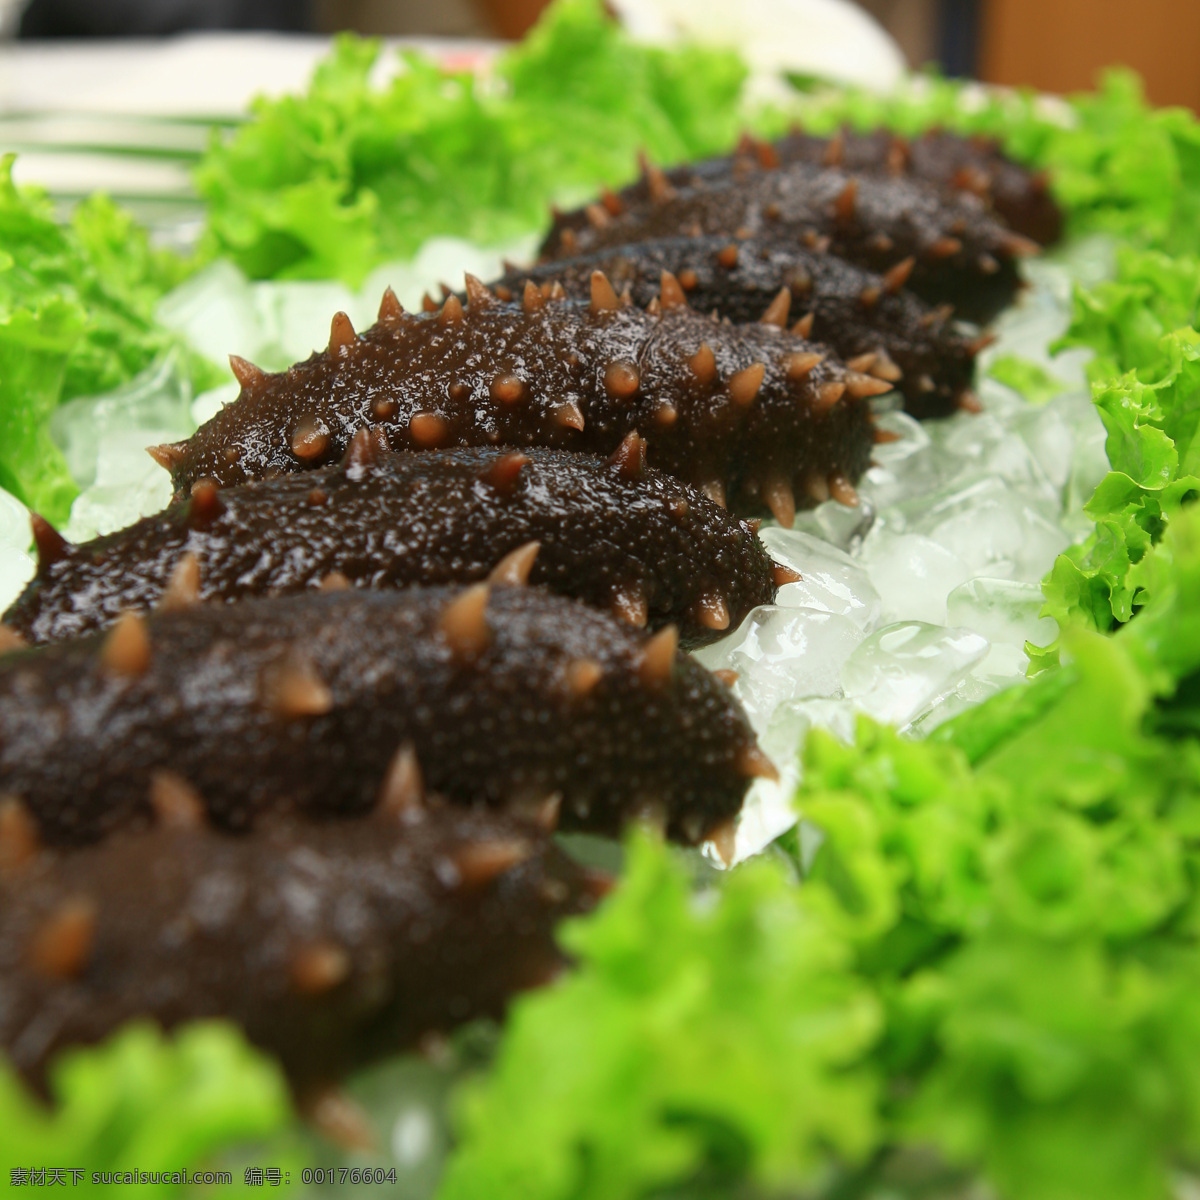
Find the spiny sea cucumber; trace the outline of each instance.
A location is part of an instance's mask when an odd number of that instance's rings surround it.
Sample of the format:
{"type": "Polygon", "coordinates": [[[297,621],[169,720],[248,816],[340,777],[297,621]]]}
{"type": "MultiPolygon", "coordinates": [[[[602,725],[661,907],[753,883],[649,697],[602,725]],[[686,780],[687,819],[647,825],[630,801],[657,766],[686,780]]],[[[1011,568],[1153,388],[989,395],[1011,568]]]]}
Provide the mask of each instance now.
{"type": "Polygon", "coordinates": [[[552,261],[528,268],[513,266],[490,286],[501,294],[520,295],[528,278],[548,293],[554,282],[560,282],[570,298],[586,297],[592,272],[602,270],[620,293],[628,289],[634,304],[648,305],[658,291],[663,270],[677,277],[692,307],[743,323],[782,316],[790,325],[800,321],[806,337],[830,346],[849,366],[893,383],[911,414],[920,418],[943,416],[976,404],[971,388],[975,355],[987,341],[958,333],[945,310],[928,306],[903,288],[913,264],[907,259],[883,275],[859,268],[833,255],[808,249],[795,241],[674,237],[626,244],[579,257],[552,261]]]}
{"type": "Polygon", "coordinates": [[[427,449],[452,445],[549,446],[611,455],[633,431],[645,439],[648,464],[694,484],[741,516],[768,510],[788,525],[797,499],[810,504],[830,497],[855,504],[854,483],[868,464],[874,435],[868,399],[890,389],[890,383],[843,366],[828,351],[774,324],[731,326],[691,310],[676,278],[666,275],[650,312],[623,302],[602,273],[595,273],[587,303],[545,297],[532,284],[518,303],[501,302],[477,280],[468,277],[469,307],[451,295],[438,312],[410,315],[386,292],[379,321],[360,338],[342,313],[333,318],[329,348],[281,374],[267,374],[238,359],[233,362],[243,387],[239,397],[183,442],[151,450],[171,472],[179,496],[207,477],[221,486],[327,465],[341,457],[355,432],[365,427],[392,449],[427,449]]]}
{"type": "Polygon", "coordinates": [[[545,982],[564,965],[553,934],[559,919],[591,908],[606,882],[567,859],[538,825],[500,814],[425,805],[419,786],[397,787],[373,813],[353,820],[269,823],[251,835],[230,835],[205,826],[202,806],[184,782],[164,772],[155,778],[158,824],[148,831],[124,832],[96,846],[59,852],[38,848],[32,817],[17,801],[0,800],[0,1045],[18,1070],[42,1088],[48,1061],[63,1047],[97,1042],[129,1019],[148,1016],[168,1028],[187,1020],[219,1017],[237,1022],[251,1041],[279,1057],[298,1093],[328,1085],[349,1070],[480,1015],[499,1015],[511,993],[545,982]]]}
{"type": "Polygon", "coordinates": [[[149,816],[155,772],[172,771],[201,797],[214,824],[231,829],[248,827],[277,807],[312,815],[347,815],[370,810],[405,751],[410,748],[431,788],[453,800],[525,811],[561,803],[564,826],[614,833],[629,819],[647,815],[676,838],[698,843],[737,812],[751,777],[772,772],[739,705],[722,682],[677,650],[677,632],[670,625],[651,637],[583,604],[534,588],[481,583],[465,588],[330,591],[154,612],[148,619],[129,612],[106,633],[0,655],[0,793],[22,797],[48,843],[85,843],[149,816]]]}

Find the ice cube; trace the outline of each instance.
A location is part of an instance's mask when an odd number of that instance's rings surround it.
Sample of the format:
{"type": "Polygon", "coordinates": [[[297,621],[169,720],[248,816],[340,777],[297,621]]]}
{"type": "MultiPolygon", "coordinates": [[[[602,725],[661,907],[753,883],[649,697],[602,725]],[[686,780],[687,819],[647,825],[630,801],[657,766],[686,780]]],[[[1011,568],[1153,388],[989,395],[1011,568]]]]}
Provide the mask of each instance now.
{"type": "Polygon", "coordinates": [[[970,567],[949,550],[925,536],[910,533],[892,534],[883,526],[864,543],[862,556],[872,583],[881,598],[881,620],[888,622],[908,619],[943,625],[946,618],[946,598],[950,592],[972,576],[970,567]]]}
{"type": "Polygon", "coordinates": [[[183,335],[194,349],[218,364],[226,363],[228,354],[234,353],[264,365],[283,367],[288,363],[269,361],[268,353],[274,342],[273,331],[265,330],[257,307],[254,288],[237,267],[227,259],[218,259],[162,298],[157,306],[155,316],[161,324],[183,335]]]}
{"type": "Polygon", "coordinates": [[[965,583],[951,592],[947,602],[947,618],[950,625],[965,627],[979,633],[994,644],[1003,643],[1020,647],[1028,640],[1043,646],[1049,644],[1058,635],[1058,625],[1053,619],[1039,616],[1045,601],[1041,589],[1035,584],[1013,580],[979,577],[965,583]]]}
{"type": "Polygon", "coordinates": [[[947,628],[910,620],[884,628],[869,636],[848,658],[842,670],[842,684],[846,695],[859,709],[876,720],[904,728],[951,693],[988,651],[989,641],[971,630],[947,628]]]}
{"type": "Polygon", "coordinates": [[[30,514],[28,509],[17,497],[0,488],[0,547],[22,551],[27,550],[31,544],[30,514]]]}
{"type": "Polygon", "coordinates": [[[309,357],[313,352],[325,349],[328,345],[332,318],[339,310],[348,314],[356,330],[360,331],[374,322],[379,297],[372,306],[342,284],[326,281],[282,281],[253,284],[254,303],[264,343],[259,352],[259,364],[280,369],[309,357]]]}
{"type": "Polygon", "coordinates": [[[202,393],[197,396],[190,407],[190,416],[196,426],[203,424],[214,416],[226,405],[236,400],[240,392],[240,385],[234,381],[202,393]]]}
{"type": "Polygon", "coordinates": [[[838,695],[840,691],[840,674],[843,663],[865,633],[852,619],[831,612],[802,608],[785,608],[773,605],[754,608],[733,635],[697,652],[697,658],[711,669],[728,669],[739,673],[734,689],[756,729],[765,730],[778,704],[798,697],[838,695]]]}
{"type": "Polygon", "coordinates": [[[782,607],[810,608],[846,616],[865,631],[873,628],[879,617],[882,602],[866,571],[860,563],[831,544],[799,530],[772,526],[761,529],[760,537],[773,559],[803,575],[801,581],[783,586],[777,594],[776,603],[782,607]]]}
{"type": "Polygon", "coordinates": [[[831,544],[844,551],[851,550],[860,544],[875,522],[876,510],[869,497],[862,496],[858,507],[850,507],[832,500],[822,503],[814,509],[802,510],[796,514],[795,528],[831,544]]]}

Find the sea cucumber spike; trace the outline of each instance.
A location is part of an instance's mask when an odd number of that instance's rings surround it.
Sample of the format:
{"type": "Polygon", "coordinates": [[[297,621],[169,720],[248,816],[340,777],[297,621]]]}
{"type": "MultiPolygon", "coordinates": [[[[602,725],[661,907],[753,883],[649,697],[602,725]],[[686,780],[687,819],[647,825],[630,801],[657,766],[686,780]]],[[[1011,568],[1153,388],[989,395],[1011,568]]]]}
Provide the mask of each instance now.
{"type": "Polygon", "coordinates": [[[0,798],[0,873],[20,867],[39,853],[41,845],[36,822],[23,801],[17,796],[5,795],[0,798]]]}
{"type": "Polygon", "coordinates": [[[527,584],[542,544],[536,540],[531,540],[507,554],[500,560],[487,577],[489,583],[514,586],[523,586],[527,584]]]}
{"type": "Polygon", "coordinates": [[[155,462],[169,472],[173,472],[186,455],[186,442],[179,443],[165,443],[152,446],[146,448],[147,452],[155,462]]]}
{"type": "Polygon", "coordinates": [[[866,309],[870,310],[875,308],[878,304],[882,295],[882,287],[879,285],[871,285],[864,288],[860,294],[859,299],[862,306],[866,309]]]}
{"type": "Polygon", "coordinates": [[[77,897],[63,901],[54,913],[44,921],[35,933],[29,949],[30,964],[38,973],[50,979],[67,980],[79,977],[87,967],[94,945],[96,922],[96,905],[87,897],[77,897]]]}
{"type": "Polygon", "coordinates": [[[792,332],[798,336],[806,339],[811,336],[815,315],[815,311],[807,314],[796,321],[792,328],[792,332]]]}
{"type": "Polygon", "coordinates": [[[425,313],[435,313],[439,311],[439,306],[427,290],[422,297],[422,308],[425,313]]]}
{"type": "Polygon", "coordinates": [[[753,149],[755,156],[760,166],[766,170],[777,169],[780,165],[780,159],[777,150],[771,143],[764,140],[753,140],[753,149]]]}
{"type": "Polygon", "coordinates": [[[733,863],[736,852],[736,834],[737,822],[736,818],[729,818],[716,826],[711,830],[708,839],[711,843],[715,852],[725,867],[729,868],[733,863]]]}
{"type": "Polygon", "coordinates": [[[829,500],[830,494],[827,478],[813,473],[805,480],[804,489],[807,495],[817,504],[821,504],[829,500]]]}
{"type": "Polygon", "coordinates": [[[322,576],[318,584],[318,590],[322,592],[346,591],[352,586],[350,580],[342,571],[333,570],[322,576]]]}
{"type": "Polygon", "coordinates": [[[664,430],[671,428],[676,422],[678,418],[678,409],[669,402],[664,400],[658,404],[651,416],[659,429],[664,430]]]}
{"type": "Polygon", "coordinates": [[[25,638],[16,630],[7,625],[0,623],[0,656],[12,651],[26,647],[28,644],[25,638]]]}
{"type": "Polygon", "coordinates": [[[527,391],[525,383],[518,374],[510,372],[506,372],[495,375],[488,390],[493,399],[502,404],[516,404],[526,397],[527,391]]]}
{"type": "Polygon", "coordinates": [[[490,594],[490,583],[484,582],[467,587],[444,609],[439,622],[439,628],[455,657],[465,659],[477,657],[488,646],[491,636],[486,616],[486,612],[490,594]]]}
{"type": "MultiPolygon", "coordinates": [[[[678,273],[678,277],[680,285],[686,293],[695,289],[698,285],[699,280],[696,271],[690,268],[685,268],[678,273]]],[[[630,285],[626,284],[626,291],[630,291],[630,285]]]]}
{"type": "Polygon", "coordinates": [[[858,189],[858,180],[852,177],[846,183],[834,202],[834,216],[839,225],[847,225],[854,221],[856,212],[858,189]]]}
{"type": "Polygon", "coordinates": [[[820,384],[817,389],[817,401],[814,407],[814,411],[823,412],[833,407],[842,397],[847,390],[845,382],[832,380],[820,384]]]}
{"type": "Polygon", "coordinates": [[[569,254],[575,253],[578,248],[578,239],[573,230],[564,229],[561,240],[564,251],[569,254]]]}
{"type": "Polygon", "coordinates": [[[625,204],[619,195],[606,186],[601,191],[601,202],[610,216],[620,216],[625,210],[625,204]]]}
{"type": "Polygon", "coordinates": [[[438,319],[443,324],[451,324],[461,322],[464,317],[463,306],[457,296],[452,293],[445,300],[441,308],[438,319]]]}
{"type": "Polygon", "coordinates": [[[711,346],[706,342],[701,344],[695,354],[688,359],[688,364],[691,370],[701,384],[708,385],[715,379],[717,371],[715,356],[711,346]]]}
{"type": "Polygon", "coordinates": [[[70,544],[47,520],[37,513],[31,511],[30,520],[32,534],[36,550],[38,574],[43,574],[57,562],[66,557],[71,548],[70,544]]]}
{"type": "Polygon", "coordinates": [[[597,270],[592,273],[590,284],[590,308],[592,313],[597,313],[621,309],[621,302],[608,278],[603,272],[597,270]]]}
{"type": "Polygon", "coordinates": [[[897,263],[883,274],[883,283],[885,291],[893,294],[901,289],[908,280],[915,266],[915,257],[910,256],[897,263]]]}
{"type": "Polygon", "coordinates": [[[497,302],[497,298],[487,286],[476,276],[468,272],[465,276],[465,288],[468,298],[469,306],[473,309],[487,307],[497,302]]]}
{"type": "Polygon", "coordinates": [[[746,407],[752,403],[762,387],[765,374],[765,363],[757,362],[731,376],[728,385],[731,398],[739,407],[746,407]]]}
{"type": "Polygon", "coordinates": [[[522,306],[525,313],[530,314],[544,308],[546,300],[538,286],[533,283],[531,279],[526,279],[522,296],[522,306]]]}
{"type": "Polygon", "coordinates": [[[682,307],[687,307],[687,300],[686,295],[678,279],[672,272],[664,270],[661,275],[660,294],[660,302],[663,312],[682,307]]]}
{"type": "Polygon", "coordinates": [[[448,284],[443,281],[438,286],[442,294],[443,301],[449,297],[455,290],[448,284]]]}
{"type": "Polygon", "coordinates": [[[350,956],[344,947],[331,940],[322,940],[303,947],[293,954],[290,964],[290,976],[293,987],[301,993],[314,996],[321,995],[335,988],[349,977],[352,966],[350,956]]]}
{"type": "Polygon", "coordinates": [[[777,588],[793,583],[802,581],[803,577],[800,573],[782,564],[774,563],[772,569],[774,582],[777,588]]]}
{"type": "Polygon", "coordinates": [[[354,344],[358,338],[349,317],[345,312],[339,311],[332,318],[328,349],[330,353],[335,353],[354,344]]]}
{"type": "Polygon", "coordinates": [[[843,377],[846,392],[856,399],[883,394],[892,390],[891,384],[885,380],[876,378],[871,375],[855,371],[847,371],[843,377]]]}
{"type": "Polygon", "coordinates": [[[618,588],[614,592],[611,605],[613,614],[619,621],[637,628],[644,628],[648,620],[648,604],[644,591],[637,585],[618,588]]]}
{"type": "Polygon", "coordinates": [[[855,488],[843,475],[835,473],[829,477],[830,496],[839,503],[848,507],[857,507],[860,502],[858,494],[855,488]]]}
{"type": "Polygon", "coordinates": [[[877,445],[894,443],[902,439],[902,435],[894,431],[876,428],[873,432],[873,443],[877,445]]]}
{"type": "Polygon", "coordinates": [[[520,451],[514,451],[501,456],[485,471],[482,477],[483,481],[496,490],[506,495],[512,492],[523,467],[531,461],[529,457],[520,451]]]}
{"type": "Polygon", "coordinates": [[[639,152],[639,163],[642,175],[646,183],[651,201],[656,204],[666,203],[676,196],[676,190],[670,183],[662,169],[652,162],[645,154],[639,152]]]}
{"type": "Polygon", "coordinates": [[[887,356],[886,352],[880,351],[877,356],[876,360],[870,369],[869,373],[894,384],[903,378],[903,372],[899,366],[887,356]]]}
{"type": "Polygon", "coordinates": [[[1038,243],[1029,238],[1007,230],[1001,237],[999,247],[1002,253],[1015,258],[1037,256],[1041,254],[1042,248],[1038,243]]]}
{"type": "Polygon", "coordinates": [[[811,371],[825,360],[826,355],[816,352],[796,352],[785,357],[784,364],[787,377],[793,382],[799,382],[807,378],[811,371]]]}
{"type": "Polygon", "coordinates": [[[556,280],[551,283],[548,295],[548,299],[552,301],[561,301],[566,299],[567,295],[565,289],[559,280],[556,280]]]}
{"type": "Polygon", "coordinates": [[[149,802],[158,824],[171,828],[190,829],[202,828],[206,823],[206,808],[203,800],[197,791],[177,773],[164,769],[157,769],[151,773],[149,788],[149,802]]]}
{"type": "Polygon", "coordinates": [[[829,141],[823,156],[823,165],[830,167],[841,166],[845,159],[845,135],[840,129],[829,141]]]}
{"type": "Polygon", "coordinates": [[[192,486],[191,496],[187,499],[187,529],[207,529],[224,511],[224,503],[221,497],[221,488],[217,486],[215,481],[210,479],[198,479],[192,486]]]}
{"type": "Polygon", "coordinates": [[[552,833],[557,830],[561,814],[563,796],[561,791],[556,791],[551,793],[539,804],[532,810],[531,817],[535,824],[548,833],[552,833]]]}
{"type": "Polygon", "coordinates": [[[609,458],[609,462],[614,465],[624,478],[632,480],[640,479],[646,470],[646,442],[635,430],[627,435],[609,458]]]}
{"type": "Polygon", "coordinates": [[[974,414],[982,413],[983,406],[974,392],[968,390],[960,394],[958,401],[958,406],[960,410],[974,414]]]}
{"type": "Polygon", "coordinates": [[[731,669],[717,669],[712,672],[713,676],[728,688],[732,688],[737,682],[740,677],[739,672],[731,669]]]}
{"type": "Polygon", "coordinates": [[[535,851],[529,842],[520,837],[465,845],[455,853],[452,860],[458,874],[461,886],[471,890],[482,889],[504,873],[530,858],[535,851]]]}
{"type": "Polygon", "coordinates": [[[858,372],[870,372],[878,357],[878,352],[871,351],[856,356],[852,358],[847,359],[845,364],[850,370],[858,372]]]}
{"type": "Polygon", "coordinates": [[[133,678],[140,676],[148,669],[151,657],[151,644],[145,622],[137,612],[130,610],[123,613],[115,622],[105,640],[100,653],[100,660],[106,669],[114,674],[133,678]]]}
{"type": "Polygon", "coordinates": [[[911,155],[911,146],[907,139],[899,136],[894,136],[889,143],[886,161],[886,169],[888,173],[895,176],[903,174],[907,170],[911,155]]]}
{"type": "Polygon", "coordinates": [[[248,360],[235,354],[228,355],[230,367],[237,381],[243,390],[250,391],[259,385],[266,377],[266,372],[248,360]]]}
{"type": "Polygon", "coordinates": [[[568,400],[558,405],[553,412],[553,419],[557,425],[581,431],[585,428],[585,420],[583,412],[579,404],[573,400],[568,400]]]}
{"type": "MultiPolygon", "coordinates": [[[[660,317],[662,313],[662,308],[659,296],[655,295],[649,302],[646,307],[646,312],[651,315],[656,317],[660,317]]],[[[716,319],[714,313],[714,320],[716,319]]]]}
{"type": "Polygon", "coordinates": [[[311,462],[321,457],[330,445],[330,429],[320,417],[307,413],[300,416],[293,429],[290,441],[292,452],[299,459],[305,462],[311,462]]]}
{"type": "Polygon", "coordinates": [[[985,333],[967,342],[968,352],[973,356],[977,356],[980,352],[994,344],[997,340],[997,335],[993,333],[985,333]]]}
{"type": "Polygon", "coordinates": [[[415,747],[411,741],[405,741],[396,751],[389,764],[379,792],[377,803],[380,812],[392,817],[408,817],[425,809],[425,789],[421,770],[415,747]]]}
{"type": "Polygon", "coordinates": [[[449,423],[440,415],[430,412],[417,412],[411,419],[409,425],[409,433],[415,443],[423,449],[435,448],[445,441],[450,431],[449,423]]]}
{"type": "Polygon", "coordinates": [[[568,664],[565,672],[567,688],[573,697],[579,698],[590,693],[604,676],[604,668],[600,663],[591,658],[581,658],[574,660],[568,664]]]}
{"type": "Polygon", "coordinates": [[[610,223],[611,217],[607,210],[600,204],[594,203],[586,206],[585,211],[586,218],[591,226],[598,229],[604,228],[610,223]]]}
{"type": "Polygon", "coordinates": [[[710,499],[721,507],[726,507],[726,493],[723,480],[713,479],[700,484],[700,490],[710,499]]]}
{"type": "Polygon", "coordinates": [[[674,673],[679,638],[677,627],[672,624],[666,626],[647,640],[642,647],[638,669],[639,679],[647,686],[661,687],[669,683],[674,673]]]}
{"type": "Polygon", "coordinates": [[[384,290],[377,316],[380,321],[398,319],[404,315],[404,309],[391,286],[387,286],[384,290]]]}
{"type": "Polygon", "coordinates": [[[933,393],[936,389],[936,385],[932,377],[927,374],[922,374],[917,381],[917,386],[920,391],[926,393],[933,393]]]}
{"type": "Polygon", "coordinates": [[[994,275],[1002,269],[999,262],[992,254],[984,253],[977,258],[977,265],[981,273],[986,276],[994,275]]]}
{"type": "Polygon", "coordinates": [[[763,498],[775,519],[785,528],[793,528],[796,510],[795,498],[791,485],[784,479],[776,477],[769,480],[763,487],[763,498]]]}
{"type": "Polygon", "coordinates": [[[963,244],[959,238],[951,236],[942,236],[935,240],[927,249],[927,254],[932,258],[941,259],[950,257],[960,252],[963,244]]]}
{"type": "Polygon", "coordinates": [[[736,242],[731,242],[718,251],[716,257],[718,264],[725,269],[732,269],[738,265],[739,248],[736,242]]]}
{"type": "Polygon", "coordinates": [[[779,775],[777,768],[758,746],[752,744],[743,748],[738,757],[738,769],[745,778],[764,778],[774,781],[778,781],[779,775]]]}
{"type": "Polygon", "coordinates": [[[792,299],[791,290],[785,286],[780,289],[760,318],[760,323],[783,329],[787,328],[787,320],[790,310],[792,299]]]}
{"type": "Polygon", "coordinates": [[[309,716],[320,716],[332,710],[334,701],[332,693],[309,657],[301,652],[292,652],[264,672],[260,684],[260,700],[264,707],[276,715],[288,719],[309,716]]]}
{"type": "Polygon", "coordinates": [[[604,372],[604,386],[609,395],[620,400],[628,400],[636,394],[640,385],[640,374],[635,363],[627,360],[615,360],[607,365],[604,372]]]}
{"type": "Polygon", "coordinates": [[[355,482],[361,481],[378,462],[380,455],[379,448],[366,427],[361,427],[353,434],[343,457],[341,465],[348,478],[355,482]]]}
{"type": "Polygon", "coordinates": [[[728,628],[730,623],[730,612],[724,597],[719,592],[713,591],[701,596],[697,604],[697,618],[700,624],[710,629],[717,630],[724,630],[728,628]]]}
{"type": "Polygon", "coordinates": [[[157,606],[164,611],[173,611],[188,607],[198,602],[201,578],[199,560],[195,552],[187,551],[179,559],[172,570],[165,590],[157,606]]]}

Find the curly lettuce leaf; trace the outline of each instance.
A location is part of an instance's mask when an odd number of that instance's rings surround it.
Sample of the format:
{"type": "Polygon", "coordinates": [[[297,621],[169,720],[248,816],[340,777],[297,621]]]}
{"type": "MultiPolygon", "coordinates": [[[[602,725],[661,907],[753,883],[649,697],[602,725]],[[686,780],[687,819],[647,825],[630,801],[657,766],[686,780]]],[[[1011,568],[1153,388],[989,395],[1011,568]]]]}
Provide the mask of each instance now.
{"type": "Polygon", "coordinates": [[[721,50],[687,47],[670,51],[637,45],[604,12],[599,0],[557,0],[525,41],[499,58],[489,78],[447,70],[417,53],[405,53],[402,71],[384,88],[370,82],[380,49],[379,43],[340,36],[304,95],[254,102],[251,119],[228,138],[216,137],[196,172],[197,187],[208,203],[208,242],[254,278],[341,278],[355,287],[380,262],[410,257],[430,235],[448,234],[494,245],[541,226],[552,200],[591,193],[599,182],[621,182],[630,175],[638,148],[670,161],[719,150],[736,137],[745,67],[735,55],[721,50]]]}

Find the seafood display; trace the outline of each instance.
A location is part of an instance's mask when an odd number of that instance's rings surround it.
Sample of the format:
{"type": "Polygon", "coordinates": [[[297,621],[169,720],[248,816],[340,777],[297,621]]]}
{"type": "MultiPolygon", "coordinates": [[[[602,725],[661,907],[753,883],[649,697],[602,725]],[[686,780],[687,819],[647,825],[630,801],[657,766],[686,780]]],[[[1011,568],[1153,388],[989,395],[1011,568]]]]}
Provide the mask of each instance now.
{"type": "Polygon", "coordinates": [[[867,465],[874,435],[868,399],[892,389],[889,382],[845,367],[828,350],[774,324],[728,325],[691,309],[677,279],[666,275],[651,311],[622,302],[603,273],[591,275],[589,302],[544,297],[531,283],[519,302],[504,302],[469,276],[467,307],[452,294],[437,313],[406,314],[388,292],[378,322],[359,337],[343,313],[333,319],[329,348],[284,372],[272,375],[238,362],[241,394],[186,441],[154,448],[153,454],[171,472],[178,496],[207,478],[222,486],[320,467],[340,458],[356,431],[365,428],[393,449],[430,449],[456,445],[546,446],[611,455],[635,431],[645,441],[648,464],[695,485],[742,516],[768,511],[789,525],[796,501],[856,500],[853,485],[867,465]]]}
{"type": "Polygon", "coordinates": [[[656,297],[664,270],[677,278],[691,306],[701,312],[715,312],[735,323],[783,320],[790,328],[798,323],[806,338],[827,345],[851,367],[892,383],[910,413],[919,418],[951,415],[962,403],[970,404],[975,355],[985,339],[968,337],[957,330],[945,310],[926,305],[903,287],[914,264],[907,259],[881,275],[796,242],[766,238],[674,237],[627,244],[570,259],[555,260],[524,269],[514,266],[490,286],[499,294],[520,295],[528,279],[547,292],[557,282],[571,298],[587,297],[592,272],[602,270],[619,292],[628,293],[635,304],[646,306],[656,297]]]}
{"type": "Polygon", "coordinates": [[[544,262],[649,239],[684,235],[784,239],[834,254],[864,268],[883,273],[910,258],[914,261],[907,285],[926,302],[953,305],[958,316],[973,321],[988,321],[1013,300],[1019,287],[1018,259],[1038,250],[1037,243],[1012,231],[973,193],[938,188],[906,176],[892,177],[797,161],[775,169],[698,180],[691,186],[675,187],[658,171],[645,202],[618,200],[609,209],[598,203],[585,207],[581,226],[578,213],[558,215],[540,250],[544,262]]]}
{"type": "Polygon", "coordinates": [[[646,636],[587,606],[537,589],[481,583],[465,589],[345,590],[160,611],[145,619],[129,612],[106,633],[0,656],[0,792],[23,798],[45,842],[84,843],[149,817],[155,772],[170,771],[196,792],[216,826],[243,829],[275,809],[327,817],[366,812],[403,753],[413,753],[429,786],[451,800],[528,811],[561,804],[563,826],[612,833],[634,817],[649,817],[683,841],[699,842],[736,814],[751,778],[770,769],[738,704],[719,680],[678,651],[674,627],[646,636]]]}
{"type": "Polygon", "coordinates": [[[418,788],[391,788],[372,812],[355,820],[270,824],[252,836],[223,834],[205,826],[202,807],[182,782],[163,775],[157,788],[158,825],[64,854],[38,848],[26,815],[8,800],[0,814],[0,1043],[16,1068],[41,1087],[48,1059],[64,1045],[96,1042],[134,1016],[150,1016],[167,1028],[195,1018],[222,1017],[236,1021],[251,1041],[278,1056],[298,1092],[334,1081],[346,1071],[479,1015],[499,1015],[512,992],[544,982],[565,965],[552,935],[560,918],[590,909],[606,884],[555,849],[544,828],[498,814],[426,805],[418,788]]]}

